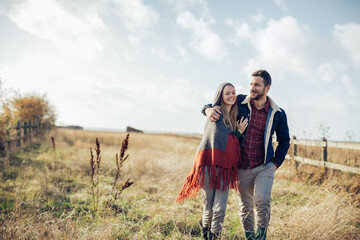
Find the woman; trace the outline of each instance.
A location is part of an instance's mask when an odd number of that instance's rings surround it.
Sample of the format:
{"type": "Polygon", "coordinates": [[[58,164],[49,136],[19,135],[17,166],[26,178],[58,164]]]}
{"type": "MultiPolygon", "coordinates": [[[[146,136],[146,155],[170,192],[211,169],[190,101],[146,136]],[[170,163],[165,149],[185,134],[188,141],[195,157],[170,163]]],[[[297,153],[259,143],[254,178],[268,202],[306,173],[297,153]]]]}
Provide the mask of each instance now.
{"type": "Polygon", "coordinates": [[[189,174],[183,187],[176,200],[179,202],[185,199],[194,197],[200,188],[203,200],[203,216],[200,222],[202,229],[202,234],[204,239],[215,239],[220,236],[225,215],[227,201],[230,186],[233,190],[237,188],[237,167],[240,160],[240,149],[238,139],[247,127],[248,120],[242,118],[237,122],[238,110],[235,88],[231,83],[222,83],[217,90],[213,102],[213,107],[219,108],[222,113],[219,120],[216,122],[207,121],[205,125],[203,137],[197,152],[193,167],[189,174]]]}

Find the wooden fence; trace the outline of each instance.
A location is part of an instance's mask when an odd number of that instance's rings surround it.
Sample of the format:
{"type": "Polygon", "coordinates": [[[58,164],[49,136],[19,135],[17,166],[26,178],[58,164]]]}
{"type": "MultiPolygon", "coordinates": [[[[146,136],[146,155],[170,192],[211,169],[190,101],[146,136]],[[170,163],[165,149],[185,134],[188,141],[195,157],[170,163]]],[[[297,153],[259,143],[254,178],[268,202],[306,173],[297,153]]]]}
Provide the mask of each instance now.
{"type": "Polygon", "coordinates": [[[6,130],[2,133],[0,133],[0,156],[3,157],[10,154],[11,151],[20,149],[26,146],[28,146],[33,142],[34,138],[38,138],[42,134],[44,133],[44,130],[49,130],[52,126],[49,124],[41,124],[37,116],[33,122],[29,121],[25,122],[19,121],[17,122],[17,126],[14,128],[10,128],[6,130]]]}
{"type": "Polygon", "coordinates": [[[328,142],[325,138],[321,141],[298,140],[294,137],[291,141],[291,144],[293,148],[293,154],[286,155],[286,159],[292,159],[296,161],[300,162],[304,164],[308,164],[320,167],[328,168],[356,174],[360,174],[360,168],[345,165],[329,162],[328,161],[328,147],[334,148],[338,148],[356,150],[360,150],[360,143],[340,142],[328,142]],[[303,157],[298,155],[298,145],[302,145],[320,147],[322,148],[322,160],[316,160],[303,157]]]}

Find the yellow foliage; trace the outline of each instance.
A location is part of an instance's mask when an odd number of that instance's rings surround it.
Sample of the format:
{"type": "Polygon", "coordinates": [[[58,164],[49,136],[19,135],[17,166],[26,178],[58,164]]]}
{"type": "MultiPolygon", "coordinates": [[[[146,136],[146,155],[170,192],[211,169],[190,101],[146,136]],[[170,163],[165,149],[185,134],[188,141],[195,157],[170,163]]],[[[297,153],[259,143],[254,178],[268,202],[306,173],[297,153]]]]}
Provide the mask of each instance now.
{"type": "Polygon", "coordinates": [[[34,121],[37,115],[41,123],[46,123],[55,124],[55,116],[54,107],[50,105],[49,101],[47,99],[46,95],[28,94],[24,97],[16,97],[9,102],[11,102],[11,106],[13,113],[13,117],[18,120],[25,121],[34,121]]]}
{"type": "Polygon", "coordinates": [[[4,133],[5,130],[11,128],[15,126],[19,120],[24,122],[29,121],[35,122],[37,116],[41,124],[42,123],[54,125],[56,118],[54,108],[49,102],[45,93],[44,95],[33,93],[21,94],[13,89],[9,89],[4,87],[4,81],[0,78],[0,133],[4,133]]]}
{"type": "Polygon", "coordinates": [[[32,94],[29,93],[23,96],[19,94],[7,99],[2,99],[1,103],[0,124],[0,129],[7,129],[10,127],[14,127],[19,120],[23,122],[28,121],[35,122],[36,116],[39,117],[39,122],[42,123],[54,125],[56,118],[54,108],[47,99],[46,95],[32,94]]]}

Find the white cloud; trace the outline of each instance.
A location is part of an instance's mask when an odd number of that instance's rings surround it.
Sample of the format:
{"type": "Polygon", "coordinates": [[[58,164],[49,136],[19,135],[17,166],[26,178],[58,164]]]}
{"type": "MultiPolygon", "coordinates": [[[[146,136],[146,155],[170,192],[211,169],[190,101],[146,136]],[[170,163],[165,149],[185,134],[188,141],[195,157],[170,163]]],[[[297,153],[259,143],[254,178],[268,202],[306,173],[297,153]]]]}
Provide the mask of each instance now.
{"type": "MultiPolygon", "coordinates": [[[[127,38],[127,43],[121,44],[119,44],[119,49],[112,54],[116,57],[122,56],[127,62],[134,62],[142,53],[144,49],[142,42],[140,37],[132,34],[129,34],[127,38]]],[[[114,43],[117,44],[119,43],[114,43]]]]}
{"type": "Polygon", "coordinates": [[[163,90],[163,94],[161,95],[161,99],[168,102],[169,104],[169,108],[173,108],[171,106],[179,106],[188,107],[195,106],[193,102],[195,98],[197,98],[200,93],[193,88],[189,81],[186,80],[181,78],[178,78],[171,82],[170,86],[163,90]]]}
{"type": "Polygon", "coordinates": [[[239,45],[245,42],[251,44],[258,54],[250,59],[244,69],[244,73],[248,76],[253,71],[262,67],[266,69],[272,69],[272,72],[277,71],[279,76],[281,73],[290,72],[302,76],[310,76],[313,70],[313,59],[316,54],[316,41],[312,36],[311,32],[305,27],[299,25],[297,21],[292,17],[288,16],[278,20],[269,20],[266,27],[256,31],[252,30],[246,22],[240,23],[230,19],[226,20],[226,24],[230,26],[234,29],[235,35],[229,40],[236,45],[239,45]]]}
{"type": "Polygon", "coordinates": [[[132,35],[130,35],[129,34],[128,39],[129,44],[133,46],[139,48],[137,47],[141,47],[141,45],[140,38],[136,36],[132,35]]]}
{"type": "Polygon", "coordinates": [[[11,9],[10,13],[10,17],[18,26],[20,28],[34,35],[52,42],[58,49],[61,54],[72,55],[88,60],[94,59],[96,53],[102,51],[103,47],[96,35],[96,31],[105,28],[103,21],[96,12],[90,11],[83,16],[76,16],[69,11],[68,11],[55,2],[50,0],[25,0],[11,9]]]}
{"type": "Polygon", "coordinates": [[[177,45],[174,46],[178,49],[179,53],[181,56],[184,62],[188,62],[191,58],[187,50],[182,46],[177,44],[177,45]]]}
{"type": "Polygon", "coordinates": [[[125,0],[113,0],[117,4],[116,8],[119,9],[118,12],[124,22],[125,27],[132,32],[137,33],[143,31],[157,23],[159,18],[159,14],[157,12],[153,7],[144,5],[141,0],[133,0],[129,1],[125,0]]]}
{"type": "Polygon", "coordinates": [[[211,16],[210,11],[205,0],[164,0],[167,2],[173,6],[174,6],[176,11],[179,13],[183,12],[188,11],[196,12],[201,18],[210,23],[214,23],[215,19],[211,16]]]}
{"type": "Polygon", "coordinates": [[[172,59],[172,57],[166,54],[165,50],[161,48],[159,49],[153,48],[152,50],[151,48],[151,53],[155,56],[159,57],[164,60],[169,61],[173,60],[172,59]]]}
{"type": "Polygon", "coordinates": [[[249,85],[245,85],[245,83],[237,83],[235,87],[236,89],[236,94],[247,94],[247,93],[249,90],[249,85]]]}
{"type": "Polygon", "coordinates": [[[102,95],[106,95],[108,99],[120,99],[127,107],[127,111],[148,111],[153,113],[154,109],[161,111],[169,111],[173,113],[177,112],[179,108],[188,108],[199,111],[199,107],[203,104],[204,100],[203,96],[203,92],[195,88],[191,82],[183,78],[167,79],[164,75],[159,77],[166,81],[166,84],[156,84],[156,78],[152,81],[142,80],[136,77],[127,76],[128,80],[126,83],[120,82],[115,78],[112,80],[107,80],[105,84],[100,84],[94,88],[102,95]],[[138,110],[130,110],[135,108],[138,110]]]}
{"type": "Polygon", "coordinates": [[[194,50],[203,55],[206,59],[211,60],[219,60],[224,58],[227,54],[226,50],[223,44],[223,42],[219,35],[213,32],[208,23],[202,19],[196,19],[192,13],[186,11],[178,15],[177,19],[177,23],[182,27],[193,32],[191,44],[194,50]]]}
{"type": "Polygon", "coordinates": [[[254,46],[258,52],[260,60],[275,64],[280,67],[291,70],[299,74],[305,74],[308,68],[307,64],[309,55],[307,54],[312,52],[311,51],[312,40],[307,32],[307,30],[301,27],[293,17],[285,17],[277,21],[271,19],[268,23],[267,28],[261,30],[256,33],[256,38],[254,41],[254,46]]]}
{"type": "Polygon", "coordinates": [[[264,18],[264,14],[263,16],[262,11],[261,9],[259,10],[258,10],[256,14],[250,17],[251,21],[256,23],[258,24],[262,22],[264,18]]]}
{"type": "Polygon", "coordinates": [[[9,10],[10,2],[6,1],[2,1],[0,5],[0,15],[6,15],[8,11],[9,10]]]}
{"type": "Polygon", "coordinates": [[[51,104],[54,104],[60,121],[70,122],[74,119],[78,119],[87,120],[82,115],[86,113],[77,109],[88,105],[92,98],[90,97],[97,88],[93,86],[100,81],[95,75],[87,72],[76,72],[76,69],[72,66],[71,61],[52,56],[30,55],[24,55],[17,64],[4,66],[0,68],[0,76],[7,80],[7,85],[14,89],[18,90],[22,93],[27,92],[47,93],[51,104]]]}
{"type": "Polygon", "coordinates": [[[334,64],[330,62],[323,62],[318,68],[318,73],[322,81],[327,83],[332,82],[336,74],[336,66],[334,66],[334,64]]]}
{"type": "Polygon", "coordinates": [[[21,59],[19,63],[15,65],[6,65],[0,69],[0,73],[3,78],[8,80],[10,85],[15,88],[21,88],[22,91],[30,91],[36,89],[51,89],[53,85],[53,82],[58,80],[62,77],[67,75],[71,70],[67,64],[55,58],[51,57],[40,56],[24,55],[21,59]]]}
{"type": "Polygon", "coordinates": [[[285,11],[287,11],[287,8],[284,1],[282,0],[272,0],[278,7],[285,11]]]}
{"type": "Polygon", "coordinates": [[[359,91],[356,86],[354,82],[348,75],[344,75],[342,78],[342,83],[344,84],[345,88],[346,89],[348,94],[355,97],[358,96],[359,96],[359,91]]]}
{"type": "Polygon", "coordinates": [[[102,102],[98,104],[91,102],[92,111],[96,112],[100,112],[105,115],[112,111],[114,116],[109,117],[108,126],[117,126],[127,124],[143,129],[164,131],[197,132],[201,131],[204,119],[206,119],[199,113],[200,107],[209,100],[203,96],[204,90],[195,88],[191,82],[183,78],[177,78],[173,79],[162,76],[162,83],[166,80],[166,84],[162,84],[158,84],[156,76],[152,81],[143,81],[135,77],[129,82],[124,85],[115,81],[102,86],[98,96],[94,96],[93,99],[101,98],[102,102]],[[106,93],[106,97],[102,96],[106,93]],[[107,106],[106,108],[101,106],[107,106]]]}
{"type": "Polygon", "coordinates": [[[235,21],[231,19],[226,19],[225,22],[225,24],[233,28],[235,32],[235,34],[234,36],[230,38],[230,42],[231,42],[237,46],[240,46],[242,42],[250,41],[251,39],[251,34],[252,34],[250,26],[245,22],[241,23],[235,21]]]}
{"type": "Polygon", "coordinates": [[[343,25],[335,25],[333,32],[333,34],[341,44],[342,45],[353,62],[356,68],[360,68],[360,24],[350,23],[343,25]]]}
{"type": "MultiPolygon", "coordinates": [[[[235,34],[231,37],[230,41],[237,46],[244,44],[250,44],[255,49],[256,53],[253,57],[249,59],[242,72],[245,76],[249,76],[256,69],[266,69],[277,79],[292,81],[292,80],[300,77],[302,82],[306,82],[312,86],[320,86],[324,84],[328,84],[328,91],[334,92],[343,87],[347,94],[346,98],[356,97],[359,96],[359,86],[355,81],[357,71],[352,70],[354,74],[345,77],[343,73],[350,70],[350,66],[336,57],[338,55],[332,53],[337,51],[341,53],[335,43],[331,41],[323,42],[321,38],[317,37],[305,26],[300,25],[293,17],[288,16],[278,20],[269,20],[265,28],[257,30],[251,29],[246,22],[239,22],[229,19],[226,20],[226,24],[234,29],[235,34]]],[[[348,51],[351,55],[354,63],[360,62],[360,49],[357,40],[356,27],[352,25],[347,25],[343,28],[338,26],[335,35],[340,40],[344,46],[348,46],[348,51]],[[351,29],[355,33],[348,33],[351,29]]]]}

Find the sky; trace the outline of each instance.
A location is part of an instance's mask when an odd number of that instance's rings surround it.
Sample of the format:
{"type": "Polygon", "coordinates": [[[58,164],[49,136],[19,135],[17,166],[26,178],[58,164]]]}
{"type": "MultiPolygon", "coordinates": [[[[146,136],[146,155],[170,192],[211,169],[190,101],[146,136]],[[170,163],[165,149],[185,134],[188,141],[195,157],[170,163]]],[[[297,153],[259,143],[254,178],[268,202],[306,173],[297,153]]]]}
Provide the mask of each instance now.
{"type": "Polygon", "coordinates": [[[79,125],[86,128],[123,129],[130,126],[149,132],[202,133],[206,118],[201,114],[202,106],[211,102],[217,86],[224,82],[233,83],[238,94],[248,94],[252,71],[265,68],[272,76],[272,85],[268,95],[286,112],[291,136],[295,136],[299,139],[320,139],[324,128],[328,139],[342,141],[347,140],[360,141],[360,19],[360,1],[321,0],[317,1],[271,0],[248,1],[242,0],[156,0],[152,1],[144,0],[0,0],[0,76],[4,88],[26,93],[46,94],[51,104],[55,106],[58,125],[79,125]]]}

